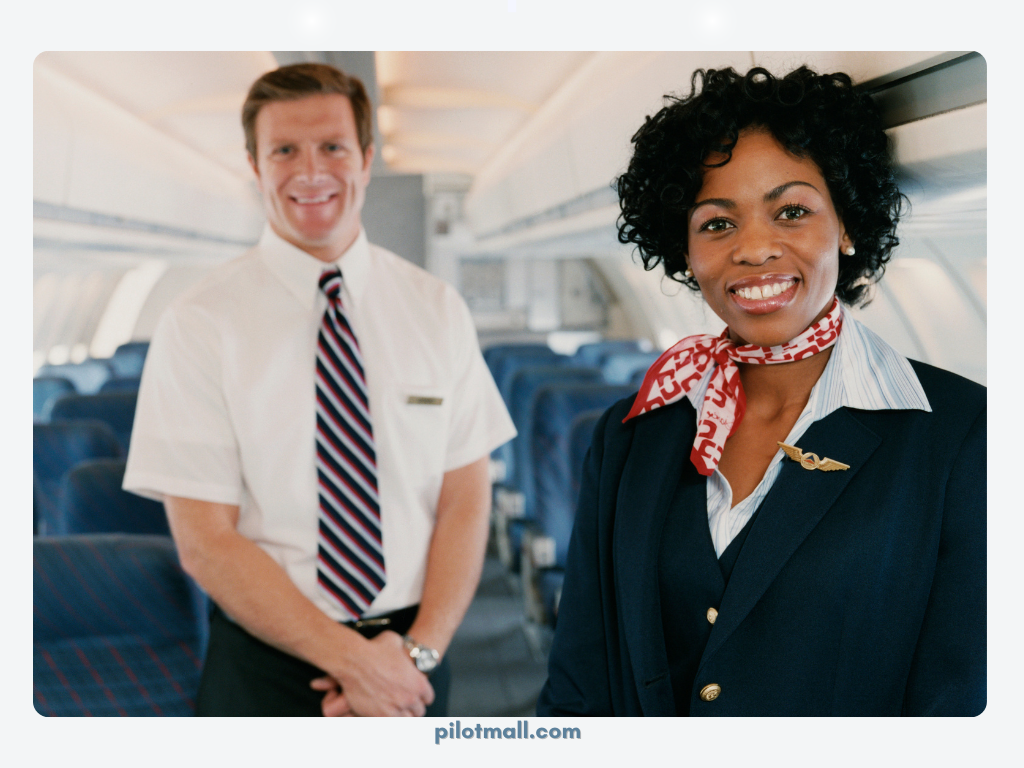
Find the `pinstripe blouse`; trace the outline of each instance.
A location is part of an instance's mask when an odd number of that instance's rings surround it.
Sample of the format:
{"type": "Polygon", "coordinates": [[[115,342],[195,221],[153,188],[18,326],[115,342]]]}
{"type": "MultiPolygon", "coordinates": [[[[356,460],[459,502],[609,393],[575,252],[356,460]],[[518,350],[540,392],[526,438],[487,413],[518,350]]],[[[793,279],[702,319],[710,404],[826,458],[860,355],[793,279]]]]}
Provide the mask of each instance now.
{"type": "MultiPolygon", "coordinates": [[[[823,373],[812,389],[808,402],[784,442],[795,446],[810,426],[843,406],[865,410],[916,409],[930,412],[931,408],[921,385],[909,362],[876,334],[858,322],[844,305],[842,330],[823,373]]],[[[756,489],[734,507],[732,503],[732,488],[717,467],[707,482],[707,506],[710,532],[719,557],[758,508],[778,477],[785,454],[779,448],[756,489]]],[[[700,421],[703,401],[713,369],[709,368],[700,382],[687,393],[700,421]]]]}

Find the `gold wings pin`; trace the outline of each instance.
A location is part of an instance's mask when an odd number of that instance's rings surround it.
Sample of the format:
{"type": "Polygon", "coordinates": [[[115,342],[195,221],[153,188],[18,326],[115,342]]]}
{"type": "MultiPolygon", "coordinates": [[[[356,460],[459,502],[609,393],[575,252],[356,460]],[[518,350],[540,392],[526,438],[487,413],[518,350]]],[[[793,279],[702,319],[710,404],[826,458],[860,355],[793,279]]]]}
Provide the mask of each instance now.
{"type": "Polygon", "coordinates": [[[846,470],[850,468],[848,465],[829,458],[820,459],[815,453],[805,453],[797,447],[778,442],[778,444],[789,457],[800,464],[804,469],[811,470],[819,469],[825,471],[846,470]]]}

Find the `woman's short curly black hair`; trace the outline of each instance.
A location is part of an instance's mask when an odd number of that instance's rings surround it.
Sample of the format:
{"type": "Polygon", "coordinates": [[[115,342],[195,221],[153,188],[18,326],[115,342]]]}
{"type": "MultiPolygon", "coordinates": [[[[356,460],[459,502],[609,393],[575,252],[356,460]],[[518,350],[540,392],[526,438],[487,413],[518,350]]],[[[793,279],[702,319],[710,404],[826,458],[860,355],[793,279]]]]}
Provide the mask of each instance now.
{"type": "Polygon", "coordinates": [[[706,160],[713,152],[730,156],[741,129],[766,128],[790,153],[812,159],[823,174],[835,208],[855,246],[855,256],[840,255],[837,296],[850,306],[864,301],[868,285],[880,279],[894,247],[899,243],[894,231],[905,199],[897,187],[889,144],[877,107],[869,96],[855,91],[846,73],[819,75],[804,66],[778,79],[763,68],[753,68],[743,76],[732,69],[695,71],[689,97],[666,96],[671,102],[643,124],[632,138],[635,149],[627,170],[617,181],[621,210],[618,228],[620,242],[635,245],[648,271],[663,262],[667,276],[699,291],[695,279],[682,276],[686,268],[688,213],[701,187],[706,160]]]}

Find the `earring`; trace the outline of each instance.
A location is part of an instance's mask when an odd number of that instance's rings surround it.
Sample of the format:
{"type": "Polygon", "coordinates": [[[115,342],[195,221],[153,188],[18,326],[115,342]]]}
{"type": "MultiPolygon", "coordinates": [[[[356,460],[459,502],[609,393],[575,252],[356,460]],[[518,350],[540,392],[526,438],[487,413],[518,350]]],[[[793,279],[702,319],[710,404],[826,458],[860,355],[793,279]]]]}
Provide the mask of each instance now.
{"type": "Polygon", "coordinates": [[[853,256],[856,252],[854,247],[855,246],[851,245],[842,251],[846,256],[853,256]]]}
{"type": "Polygon", "coordinates": [[[693,278],[693,272],[691,268],[687,267],[683,274],[684,278],[689,279],[693,278]]]}

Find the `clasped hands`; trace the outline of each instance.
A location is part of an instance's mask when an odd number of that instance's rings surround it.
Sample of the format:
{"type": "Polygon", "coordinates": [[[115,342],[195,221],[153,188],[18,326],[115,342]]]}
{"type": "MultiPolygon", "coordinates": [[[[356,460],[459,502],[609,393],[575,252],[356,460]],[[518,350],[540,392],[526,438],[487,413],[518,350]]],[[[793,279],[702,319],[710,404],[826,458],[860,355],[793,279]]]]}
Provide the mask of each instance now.
{"type": "Polygon", "coordinates": [[[312,680],[309,687],[323,692],[322,711],[324,716],[424,716],[426,707],[434,701],[434,691],[426,676],[416,668],[404,646],[401,636],[389,629],[362,644],[362,650],[350,666],[348,673],[329,674],[312,680]]]}

